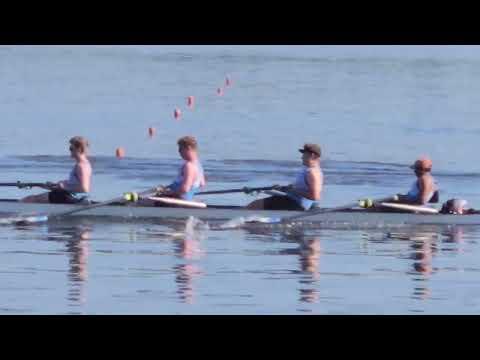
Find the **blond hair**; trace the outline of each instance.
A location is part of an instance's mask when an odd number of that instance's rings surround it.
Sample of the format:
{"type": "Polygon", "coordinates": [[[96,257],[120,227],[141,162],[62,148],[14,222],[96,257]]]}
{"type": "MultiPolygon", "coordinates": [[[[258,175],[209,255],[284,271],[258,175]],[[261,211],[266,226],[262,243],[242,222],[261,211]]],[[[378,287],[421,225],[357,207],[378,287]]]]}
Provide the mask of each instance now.
{"type": "Polygon", "coordinates": [[[85,153],[85,152],[89,146],[89,143],[87,139],[81,136],[75,136],[70,139],[69,142],[75,149],[80,151],[81,153],[85,153]]]}
{"type": "Polygon", "coordinates": [[[178,139],[177,143],[179,147],[189,147],[193,149],[197,149],[197,143],[196,139],[192,136],[185,136],[178,139]]]}

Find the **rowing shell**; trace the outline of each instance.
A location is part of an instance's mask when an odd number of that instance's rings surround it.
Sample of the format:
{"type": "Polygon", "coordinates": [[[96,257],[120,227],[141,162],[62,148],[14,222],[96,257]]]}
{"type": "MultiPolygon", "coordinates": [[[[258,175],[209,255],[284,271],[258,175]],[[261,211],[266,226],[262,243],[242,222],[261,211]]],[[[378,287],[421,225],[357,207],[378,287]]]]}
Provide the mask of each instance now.
{"type": "MultiPolygon", "coordinates": [[[[205,208],[190,208],[148,207],[131,204],[129,205],[111,205],[89,209],[69,216],[74,218],[85,217],[93,218],[130,219],[186,219],[191,216],[204,220],[228,220],[236,218],[269,218],[276,219],[303,214],[306,212],[278,210],[250,210],[242,207],[209,205],[205,208]]],[[[460,215],[398,213],[371,211],[363,209],[318,213],[297,221],[305,223],[317,223],[327,227],[330,225],[380,227],[390,225],[408,225],[412,224],[443,225],[480,225],[480,214],[460,215]]],[[[22,214],[46,214],[50,215],[76,209],[83,205],[49,204],[40,204],[24,203],[13,200],[0,200],[0,212],[22,214]]]]}

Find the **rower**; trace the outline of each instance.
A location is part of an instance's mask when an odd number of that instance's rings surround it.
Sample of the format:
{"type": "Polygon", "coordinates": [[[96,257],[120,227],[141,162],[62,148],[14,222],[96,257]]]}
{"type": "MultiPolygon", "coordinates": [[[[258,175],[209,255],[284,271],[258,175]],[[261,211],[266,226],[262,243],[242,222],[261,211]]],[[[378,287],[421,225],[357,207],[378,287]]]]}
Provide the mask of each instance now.
{"type": "Polygon", "coordinates": [[[47,183],[43,188],[51,192],[26,197],[20,200],[21,202],[36,203],[48,203],[67,204],[84,203],[88,202],[88,197],[91,187],[91,182],[92,170],[90,162],[87,156],[87,152],[89,145],[88,141],[84,137],[76,136],[69,140],[70,145],[69,149],[70,155],[75,161],[75,165],[71,171],[68,179],[55,183],[47,183]]]}
{"type": "MultiPolygon", "coordinates": [[[[196,139],[191,136],[184,136],[177,141],[178,146],[178,150],[184,162],[180,168],[178,175],[174,182],[161,190],[156,196],[161,197],[167,197],[180,199],[190,201],[192,201],[194,196],[201,188],[205,187],[206,183],[203,167],[200,161],[198,153],[198,145],[196,139]]],[[[158,206],[164,206],[162,203],[144,199],[140,203],[145,206],[153,205],[158,206]]]]}
{"type": "Polygon", "coordinates": [[[280,188],[286,195],[276,195],[266,198],[254,201],[247,206],[248,209],[288,210],[308,210],[317,205],[320,198],[323,185],[323,174],[320,165],[321,150],[319,145],[315,144],[305,144],[303,148],[298,150],[302,153],[302,162],[304,166],[297,176],[295,183],[280,188]]]}
{"type": "Polygon", "coordinates": [[[410,191],[406,195],[398,194],[398,202],[408,204],[425,205],[428,203],[438,203],[439,197],[438,188],[432,175],[431,176],[432,162],[428,157],[422,157],[415,161],[415,163],[409,167],[414,170],[417,179],[413,184],[410,191]]]}

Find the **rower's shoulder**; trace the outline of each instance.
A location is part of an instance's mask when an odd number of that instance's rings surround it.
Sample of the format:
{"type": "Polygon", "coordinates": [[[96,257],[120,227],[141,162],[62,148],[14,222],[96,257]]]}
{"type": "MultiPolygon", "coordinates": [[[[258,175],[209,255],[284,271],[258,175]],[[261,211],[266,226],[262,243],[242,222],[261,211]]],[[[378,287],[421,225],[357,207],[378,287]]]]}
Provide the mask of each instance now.
{"type": "Polygon", "coordinates": [[[192,161],[186,161],[183,165],[184,168],[187,169],[196,169],[197,167],[196,163],[192,161]]]}
{"type": "Polygon", "coordinates": [[[188,161],[184,163],[182,167],[182,171],[185,176],[186,172],[187,172],[190,174],[196,174],[197,172],[201,172],[202,170],[197,164],[197,163],[190,161],[188,161]]]}
{"type": "Polygon", "coordinates": [[[312,168],[307,168],[307,172],[311,174],[319,176],[323,176],[323,173],[321,168],[319,167],[310,167],[312,168]]]}
{"type": "Polygon", "coordinates": [[[435,178],[430,174],[426,174],[422,176],[418,179],[421,181],[425,183],[435,183],[435,178]]]}

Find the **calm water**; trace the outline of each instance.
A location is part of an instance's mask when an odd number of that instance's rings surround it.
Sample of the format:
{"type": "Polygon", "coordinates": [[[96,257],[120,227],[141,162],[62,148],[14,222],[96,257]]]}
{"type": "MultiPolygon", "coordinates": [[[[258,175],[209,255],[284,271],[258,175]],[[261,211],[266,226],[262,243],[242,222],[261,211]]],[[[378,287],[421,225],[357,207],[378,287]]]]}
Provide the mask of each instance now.
{"type": "MultiPolygon", "coordinates": [[[[67,156],[68,137],[79,134],[90,138],[95,175],[93,197],[102,200],[172,180],[178,167],[176,138],[190,133],[198,138],[210,189],[291,182],[299,165],[298,148],[306,141],[321,143],[324,153],[325,188],[323,198],[325,206],[340,205],[364,196],[382,196],[407,190],[414,179],[408,166],[420,153],[432,156],[435,175],[442,190],[442,201],[455,196],[467,199],[472,206],[480,207],[480,168],[475,149],[480,133],[480,47],[356,46],[350,47],[224,46],[188,47],[124,46],[120,47],[80,46],[0,46],[0,182],[61,180],[66,177],[72,162],[67,156]],[[216,92],[228,75],[234,83],[219,97],[216,92]],[[117,160],[113,155],[118,146],[124,147],[128,158],[117,160]],[[187,109],[186,97],[195,95],[195,109],[187,109]],[[176,106],[184,112],[180,121],[172,117],[176,106]],[[148,138],[147,129],[152,126],[158,130],[154,138],[148,138]]],[[[0,314],[101,314],[105,313],[228,314],[477,313],[480,302],[478,286],[480,227],[424,227],[370,230],[334,230],[299,228],[208,230],[204,225],[130,222],[121,223],[71,221],[31,227],[0,226],[0,314]]],[[[205,196],[206,202],[243,204],[254,199],[247,195],[205,196]]],[[[38,191],[3,188],[2,198],[15,198],[38,191]]]]}

